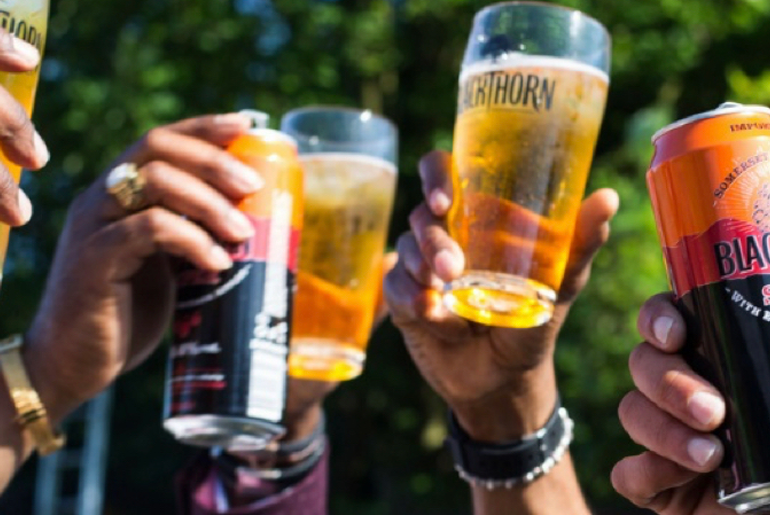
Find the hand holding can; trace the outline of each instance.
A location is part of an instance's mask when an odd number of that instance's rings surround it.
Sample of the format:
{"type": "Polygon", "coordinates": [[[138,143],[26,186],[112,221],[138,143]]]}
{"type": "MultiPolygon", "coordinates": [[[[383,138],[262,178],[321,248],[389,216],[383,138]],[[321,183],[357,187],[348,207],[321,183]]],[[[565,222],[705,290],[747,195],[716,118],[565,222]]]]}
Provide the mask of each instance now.
{"type": "MultiPolygon", "coordinates": [[[[300,232],[302,224],[302,170],[297,158],[297,148],[293,139],[278,131],[257,127],[231,143],[226,150],[264,179],[264,185],[259,191],[243,198],[237,208],[247,216],[254,229],[253,237],[240,244],[228,247],[233,268],[222,272],[209,272],[187,265],[177,276],[178,287],[174,326],[174,337],[169,357],[164,427],[179,440],[190,445],[222,447],[231,450],[258,450],[283,434],[287,402],[289,337],[292,320],[292,307],[300,232]]],[[[262,122],[261,113],[248,112],[262,122]]]]}
{"type": "Polygon", "coordinates": [[[462,66],[454,139],[453,162],[454,201],[448,219],[450,233],[463,249],[466,264],[463,276],[447,285],[444,300],[449,309],[459,315],[482,324],[523,328],[541,325],[551,318],[568,257],[577,212],[581,202],[604,108],[608,85],[610,38],[605,28],[597,21],[573,9],[532,2],[511,2],[488,6],[476,15],[462,66]]]}
{"type": "Polygon", "coordinates": [[[654,214],[675,297],[687,325],[687,342],[683,351],[684,358],[695,371],[717,387],[725,398],[727,406],[725,420],[716,433],[724,443],[725,457],[717,476],[717,501],[741,513],[764,512],[770,504],[770,438],[766,430],[770,423],[770,261],[770,187],[770,108],[727,103],[714,110],[679,121],[659,131],[653,138],[655,152],[647,176],[654,214]]]}

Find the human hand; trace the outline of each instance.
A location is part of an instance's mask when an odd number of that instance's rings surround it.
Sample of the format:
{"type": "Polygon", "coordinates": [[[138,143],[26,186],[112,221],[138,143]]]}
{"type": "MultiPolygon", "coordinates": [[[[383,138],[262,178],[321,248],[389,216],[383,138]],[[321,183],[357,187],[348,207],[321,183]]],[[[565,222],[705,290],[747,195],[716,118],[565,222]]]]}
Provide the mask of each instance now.
{"type": "MultiPolygon", "coordinates": [[[[0,86],[0,151],[10,163],[0,163],[0,222],[15,226],[22,225],[28,221],[32,214],[32,206],[28,197],[17,185],[18,177],[14,178],[7,167],[11,163],[31,170],[42,168],[49,161],[49,153],[45,144],[35,129],[24,107],[5,89],[0,86]]],[[[5,29],[0,29],[0,72],[21,73],[34,70],[40,64],[40,55],[37,49],[28,43],[11,35],[5,29]]]]}
{"type": "Polygon", "coordinates": [[[684,320],[673,304],[672,294],[652,296],[641,308],[638,319],[638,329],[645,342],[636,347],[630,356],[629,366],[636,389],[622,399],[619,409],[621,423],[632,439],[648,450],[638,455],[625,458],[615,465],[611,477],[614,488],[636,505],[650,509],[662,515],[728,515],[736,512],[717,503],[713,471],[717,468],[724,454],[721,442],[711,434],[724,420],[726,404],[716,388],[694,372],[678,352],[685,343],[686,329],[684,320]]]}
{"type": "Polygon", "coordinates": [[[149,355],[161,339],[172,313],[175,291],[169,255],[184,259],[203,269],[215,271],[229,268],[232,262],[217,241],[241,242],[253,233],[253,227],[234,206],[234,202],[259,188],[259,177],[224,150],[225,146],[250,128],[251,120],[240,113],[189,119],[150,131],[114,163],[134,163],[147,181],[143,191],[149,203],[148,209],[128,213],[105,188],[106,171],[73,202],[63,229],[40,308],[27,335],[24,353],[31,379],[55,421],[105,388],[122,372],[135,366],[149,355]]]}
{"type": "Polygon", "coordinates": [[[445,216],[451,204],[452,188],[449,176],[450,154],[435,151],[424,157],[419,166],[426,201],[416,208],[410,216],[411,230],[398,240],[399,261],[386,280],[385,290],[393,321],[402,331],[410,354],[426,380],[449,405],[468,434],[478,441],[509,441],[538,430],[551,415],[557,395],[552,359],[557,335],[573,301],[588,280],[593,256],[609,237],[609,222],[619,206],[615,191],[605,189],[596,192],[584,201],[579,214],[566,272],[552,320],[543,326],[530,329],[513,329],[484,326],[469,322],[450,313],[442,303],[443,284],[457,278],[463,270],[463,256],[458,244],[447,234],[445,216]]]}
{"type": "MultiPolygon", "coordinates": [[[[336,389],[339,383],[330,381],[317,381],[295,378],[291,377],[289,381],[287,403],[287,413],[286,420],[287,432],[283,439],[287,441],[301,439],[310,434],[320,419],[321,406],[325,398],[336,389]]],[[[381,286],[378,293],[373,326],[375,328],[384,320],[388,313],[381,286]]],[[[383,258],[382,268],[383,279],[378,284],[383,285],[385,275],[395,266],[398,257],[395,252],[387,252],[383,258]]]]}

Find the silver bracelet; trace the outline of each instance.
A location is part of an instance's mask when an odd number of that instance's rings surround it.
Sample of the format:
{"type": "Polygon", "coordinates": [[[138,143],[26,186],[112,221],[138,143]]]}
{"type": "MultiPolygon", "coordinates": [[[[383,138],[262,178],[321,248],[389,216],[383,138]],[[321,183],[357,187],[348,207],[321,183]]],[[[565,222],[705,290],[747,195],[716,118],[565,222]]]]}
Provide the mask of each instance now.
{"type": "MultiPolygon", "coordinates": [[[[546,426],[534,433],[526,436],[519,441],[506,444],[489,444],[471,441],[469,436],[465,435],[455,439],[460,441],[449,441],[455,460],[455,468],[461,478],[473,486],[491,490],[501,488],[510,489],[516,486],[527,485],[551,471],[559,463],[566,453],[574,435],[574,423],[568,414],[566,409],[557,404],[557,408],[546,426]],[[467,463],[474,467],[481,463],[479,459],[486,463],[499,460],[506,460],[508,455],[512,457],[525,446],[531,447],[536,443],[536,450],[541,457],[535,465],[530,468],[517,473],[515,477],[480,477],[468,471],[463,465],[467,463]],[[558,442],[548,443],[549,436],[554,436],[561,432],[558,442]],[[487,458],[479,458],[479,454],[485,452],[487,458]]],[[[464,432],[457,424],[450,432],[464,432]]]]}

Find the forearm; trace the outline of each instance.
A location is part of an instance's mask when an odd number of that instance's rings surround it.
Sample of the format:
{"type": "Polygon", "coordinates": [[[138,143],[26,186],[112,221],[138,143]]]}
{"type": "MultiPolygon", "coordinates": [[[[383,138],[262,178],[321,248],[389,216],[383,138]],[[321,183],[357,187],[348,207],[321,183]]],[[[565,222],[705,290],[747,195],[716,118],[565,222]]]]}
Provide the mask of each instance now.
{"type": "MultiPolygon", "coordinates": [[[[5,354],[8,363],[4,362],[0,376],[0,493],[5,489],[16,472],[36,448],[29,428],[25,429],[18,421],[17,409],[13,402],[6,375],[9,371],[12,356],[5,354]]],[[[51,373],[44,369],[45,358],[25,344],[21,349],[21,362],[29,384],[36,392],[44,408],[47,419],[45,423],[57,427],[66,415],[78,405],[77,401],[65,401],[68,397],[57,391],[50,381],[51,373]]]]}
{"type": "MultiPolygon", "coordinates": [[[[515,442],[542,429],[552,416],[559,397],[553,367],[550,362],[525,374],[515,388],[501,393],[497,396],[471,405],[453,407],[460,426],[474,441],[492,443],[515,442]]],[[[589,511],[581,491],[569,453],[566,453],[554,467],[530,483],[509,488],[499,486],[490,490],[483,486],[471,486],[474,515],[509,515],[513,513],[525,515],[560,515],[566,513],[573,515],[589,515],[589,511]]]]}
{"type": "Polygon", "coordinates": [[[501,488],[490,490],[480,487],[472,487],[473,514],[478,515],[559,515],[567,514],[574,515],[589,515],[590,511],[586,504],[577,479],[570,456],[567,454],[549,473],[528,485],[509,489],[501,488]]]}

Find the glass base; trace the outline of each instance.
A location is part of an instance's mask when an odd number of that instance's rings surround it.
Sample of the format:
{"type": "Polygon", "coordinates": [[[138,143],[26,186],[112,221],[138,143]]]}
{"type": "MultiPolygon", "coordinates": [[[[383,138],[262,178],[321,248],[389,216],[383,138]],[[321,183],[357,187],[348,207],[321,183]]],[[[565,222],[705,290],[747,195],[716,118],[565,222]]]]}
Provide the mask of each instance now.
{"type": "Polygon", "coordinates": [[[529,328],[539,326],[549,321],[553,314],[556,292],[552,289],[535,281],[506,274],[478,271],[468,271],[460,278],[447,285],[444,294],[444,303],[449,310],[462,317],[484,325],[514,328],[529,328]]]}
{"type": "Polygon", "coordinates": [[[294,377],[302,379],[325,381],[343,381],[352,379],[361,374],[365,360],[365,354],[363,350],[337,340],[320,338],[304,337],[291,339],[291,349],[289,359],[289,374],[294,377]]]}
{"type": "Polygon", "coordinates": [[[770,484],[761,484],[753,485],[742,490],[726,496],[720,494],[719,503],[733,509],[739,514],[768,513],[768,507],[770,507],[770,484]]]}

